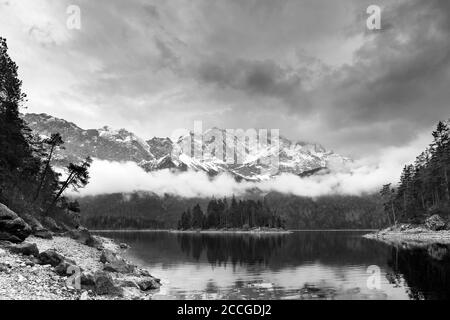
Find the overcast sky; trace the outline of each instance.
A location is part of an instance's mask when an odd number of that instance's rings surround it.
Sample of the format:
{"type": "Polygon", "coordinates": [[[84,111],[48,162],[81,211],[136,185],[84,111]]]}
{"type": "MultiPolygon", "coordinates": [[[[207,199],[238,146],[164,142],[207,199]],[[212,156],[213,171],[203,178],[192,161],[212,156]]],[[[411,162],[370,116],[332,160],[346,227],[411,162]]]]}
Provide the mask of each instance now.
{"type": "Polygon", "coordinates": [[[159,1],[137,0],[0,0],[0,36],[7,37],[11,55],[19,66],[24,89],[28,96],[28,112],[43,112],[72,121],[84,128],[97,128],[107,124],[119,128],[124,127],[144,137],[169,136],[175,128],[192,128],[194,120],[202,120],[205,127],[240,128],[280,128],[282,134],[293,139],[318,142],[335,151],[358,158],[379,154],[384,148],[400,147],[414,142],[421,135],[431,130],[437,121],[450,117],[450,0],[340,0],[164,0],[159,1]],[[382,31],[369,31],[366,26],[367,8],[371,3],[382,7],[382,31]],[[66,27],[67,7],[73,3],[81,8],[81,30],[70,30],[66,27]]]}

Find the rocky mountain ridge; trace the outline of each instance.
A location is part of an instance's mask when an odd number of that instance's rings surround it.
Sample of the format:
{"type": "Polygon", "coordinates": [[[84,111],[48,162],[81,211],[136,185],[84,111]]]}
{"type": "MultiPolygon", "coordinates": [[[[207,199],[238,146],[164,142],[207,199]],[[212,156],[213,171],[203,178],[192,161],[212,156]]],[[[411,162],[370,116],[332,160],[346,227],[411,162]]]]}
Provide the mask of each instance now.
{"type": "Polygon", "coordinates": [[[155,137],[146,141],[126,129],[115,130],[107,126],[99,129],[83,129],[71,122],[44,114],[25,114],[23,118],[34,132],[42,137],[49,137],[52,133],[59,132],[64,140],[65,149],[58,151],[54,161],[57,166],[63,166],[71,162],[79,162],[88,156],[102,160],[123,162],[128,161],[135,162],[148,171],[154,171],[163,169],[204,171],[211,175],[227,172],[238,179],[254,181],[266,180],[277,174],[284,173],[290,173],[302,175],[332,166],[344,166],[353,160],[327,150],[322,145],[303,142],[294,142],[280,135],[278,145],[272,145],[272,140],[269,135],[265,144],[255,143],[247,143],[236,134],[217,128],[206,130],[200,137],[192,134],[179,137],[177,141],[173,141],[169,138],[161,138],[155,137]],[[201,158],[194,156],[194,150],[200,150],[201,158]],[[233,156],[235,161],[227,161],[229,153],[233,156]],[[234,140],[235,144],[230,146],[230,142],[234,140]],[[277,170],[272,170],[275,165],[277,170]]]}

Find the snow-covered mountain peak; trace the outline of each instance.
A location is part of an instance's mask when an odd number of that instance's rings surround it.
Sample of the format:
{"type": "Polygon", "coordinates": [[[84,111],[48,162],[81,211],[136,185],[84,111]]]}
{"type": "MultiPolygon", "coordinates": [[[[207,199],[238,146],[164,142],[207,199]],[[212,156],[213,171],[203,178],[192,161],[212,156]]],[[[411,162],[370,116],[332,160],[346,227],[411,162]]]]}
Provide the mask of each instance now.
{"type": "Polygon", "coordinates": [[[125,129],[116,130],[108,126],[97,129],[84,130],[70,122],[43,114],[25,114],[24,119],[37,135],[49,136],[53,133],[58,132],[62,135],[66,149],[60,151],[56,158],[59,164],[65,164],[69,162],[80,161],[88,156],[95,158],[112,161],[133,161],[148,171],[152,171],[164,169],[204,171],[212,175],[224,172],[231,174],[237,178],[255,181],[267,179],[274,175],[287,172],[299,175],[328,167],[332,163],[338,163],[344,166],[352,160],[329,151],[319,144],[293,141],[280,135],[278,144],[268,134],[267,141],[256,139],[242,138],[242,131],[225,130],[218,128],[211,128],[200,135],[188,134],[173,142],[170,138],[161,138],[155,137],[146,141],[125,129]]]}

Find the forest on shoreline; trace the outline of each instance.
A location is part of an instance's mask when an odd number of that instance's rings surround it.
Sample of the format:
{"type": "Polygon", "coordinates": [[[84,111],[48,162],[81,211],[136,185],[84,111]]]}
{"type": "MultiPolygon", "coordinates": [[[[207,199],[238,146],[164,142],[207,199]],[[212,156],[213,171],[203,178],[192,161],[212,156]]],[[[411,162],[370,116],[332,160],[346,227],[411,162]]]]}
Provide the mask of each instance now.
{"type": "Polygon", "coordinates": [[[391,184],[384,185],[380,193],[383,202],[384,212],[391,226],[400,223],[405,223],[420,224],[424,223],[425,219],[433,215],[438,215],[448,221],[450,214],[450,120],[439,122],[436,128],[432,133],[432,141],[426,150],[421,153],[416,159],[414,163],[405,166],[401,174],[399,183],[393,187],[391,184]]]}
{"type": "MultiPolygon", "coordinates": [[[[380,229],[389,225],[387,218],[383,211],[383,204],[379,195],[347,196],[341,196],[337,195],[320,197],[316,199],[285,194],[275,193],[270,193],[264,196],[253,194],[235,198],[237,202],[251,200],[264,203],[279,216],[285,229],[380,229]]],[[[78,198],[82,212],[81,220],[88,228],[100,229],[177,229],[182,214],[190,207],[192,216],[192,208],[198,204],[203,213],[208,214],[208,205],[212,199],[206,198],[194,198],[188,199],[169,195],[162,197],[147,193],[134,193],[132,194],[113,194],[78,198]]],[[[214,201],[219,202],[219,198],[214,201]]],[[[218,224],[223,226],[223,222],[218,224]]]]}
{"type": "MultiPolygon", "coordinates": [[[[333,195],[312,198],[272,192],[263,196],[256,193],[240,196],[236,201],[246,203],[251,200],[265,205],[258,207],[262,214],[269,208],[279,217],[282,226],[288,229],[380,229],[401,223],[423,224],[427,217],[438,215],[448,222],[450,211],[450,121],[438,123],[436,130],[432,132],[432,140],[428,148],[418,156],[414,163],[404,167],[398,183],[385,185],[378,193],[355,196],[333,195]]],[[[83,222],[90,226],[102,225],[106,228],[126,229],[130,228],[181,229],[197,228],[201,229],[204,224],[210,228],[209,224],[215,228],[244,227],[258,224],[247,219],[244,223],[227,222],[223,224],[224,219],[220,220],[208,221],[211,199],[185,199],[174,196],[159,197],[148,193],[138,193],[130,195],[114,194],[79,199],[80,205],[84,213],[83,222]],[[193,208],[197,205],[196,212],[201,212],[204,217],[194,219],[195,228],[192,224],[194,208],[187,213],[187,208],[193,208]]],[[[218,199],[214,201],[214,206],[223,206],[218,199]]],[[[248,217],[248,212],[244,212],[243,216],[248,217]]],[[[277,225],[275,222],[267,225],[277,225]]]]}
{"type": "Polygon", "coordinates": [[[79,204],[75,201],[71,201],[63,195],[66,190],[83,188],[89,181],[89,168],[92,160],[88,157],[81,163],[70,163],[65,169],[67,175],[63,175],[54,170],[52,163],[57,150],[64,148],[64,142],[58,132],[54,132],[48,137],[42,137],[34,133],[22,118],[18,108],[25,106],[27,100],[26,95],[22,90],[22,82],[18,76],[18,67],[8,54],[8,47],[6,39],[0,37],[0,203],[19,216],[23,220],[18,220],[13,223],[6,221],[0,221],[0,240],[19,242],[28,234],[44,227],[55,230],[69,229],[79,226],[79,204]],[[19,224],[22,231],[18,233],[19,224]]]}

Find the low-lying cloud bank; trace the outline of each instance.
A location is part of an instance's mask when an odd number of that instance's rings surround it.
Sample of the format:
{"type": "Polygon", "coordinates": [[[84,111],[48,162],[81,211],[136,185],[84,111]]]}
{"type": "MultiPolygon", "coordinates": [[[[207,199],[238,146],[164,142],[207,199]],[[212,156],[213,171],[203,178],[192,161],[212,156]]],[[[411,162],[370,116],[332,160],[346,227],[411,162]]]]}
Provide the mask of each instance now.
{"type": "Polygon", "coordinates": [[[259,182],[236,182],[232,176],[226,174],[222,174],[212,178],[202,172],[181,172],[175,173],[168,170],[147,173],[134,162],[128,162],[124,163],[95,160],[90,170],[91,180],[87,187],[76,194],[81,196],[114,193],[130,193],[136,191],[152,192],[159,195],[170,194],[185,197],[219,197],[243,194],[250,189],[257,188],[264,192],[272,191],[303,196],[314,197],[333,194],[352,195],[359,195],[363,193],[376,192],[383,184],[398,181],[402,167],[413,160],[427,145],[429,137],[424,135],[417,138],[414,143],[400,148],[389,148],[384,151],[382,157],[377,159],[364,159],[357,161],[347,171],[333,172],[329,174],[317,175],[302,178],[292,174],[282,174],[270,180],[259,182]]]}

